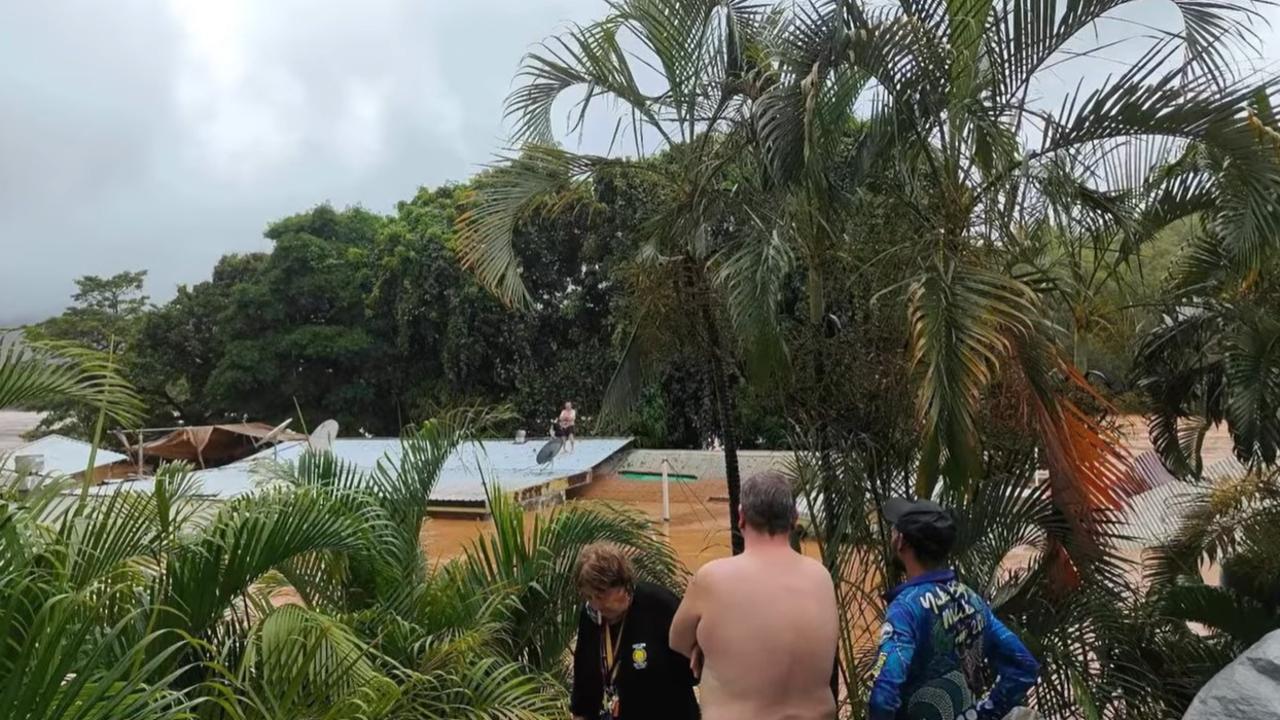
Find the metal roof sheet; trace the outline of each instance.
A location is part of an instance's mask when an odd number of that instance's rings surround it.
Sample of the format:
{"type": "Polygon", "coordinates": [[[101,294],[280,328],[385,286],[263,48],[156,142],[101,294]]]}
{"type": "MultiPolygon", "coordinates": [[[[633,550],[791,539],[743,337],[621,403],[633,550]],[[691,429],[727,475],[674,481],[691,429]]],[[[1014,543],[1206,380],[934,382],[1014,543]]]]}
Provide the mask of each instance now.
{"type": "Polygon", "coordinates": [[[1223,458],[1204,466],[1201,474],[1205,482],[1201,484],[1189,483],[1178,479],[1168,472],[1155,451],[1148,451],[1135,458],[1135,470],[1151,488],[1130,498],[1117,529],[1118,534],[1126,538],[1118,543],[1123,548],[1139,550],[1153,547],[1168,542],[1179,527],[1186,513],[1188,506],[1204,496],[1214,484],[1246,474],[1248,469],[1234,458],[1223,458]]]}
{"type": "MultiPolygon", "coordinates": [[[[447,458],[431,496],[433,501],[456,502],[484,501],[485,495],[482,481],[499,484],[508,491],[519,491],[596,468],[631,442],[631,438],[583,438],[577,440],[573,453],[562,453],[546,466],[540,467],[534,462],[537,451],[545,442],[539,438],[519,445],[508,439],[472,441],[462,444],[447,458]]],[[[195,472],[204,495],[225,499],[248,493],[261,484],[266,462],[295,462],[306,449],[306,442],[285,442],[225,466],[195,472]]],[[[402,452],[399,438],[339,438],[334,441],[332,450],[337,458],[364,471],[371,471],[383,458],[397,463],[402,452]]],[[[144,481],[120,483],[96,487],[91,490],[99,495],[125,486],[147,492],[151,484],[144,481]]]]}
{"type": "MultiPolygon", "coordinates": [[[[41,474],[45,476],[71,475],[85,471],[88,466],[92,448],[89,443],[56,434],[52,434],[19,446],[0,455],[0,471],[13,471],[16,456],[35,455],[42,456],[44,468],[41,474]]],[[[122,454],[105,449],[99,448],[94,459],[94,468],[130,459],[122,454]]]]}

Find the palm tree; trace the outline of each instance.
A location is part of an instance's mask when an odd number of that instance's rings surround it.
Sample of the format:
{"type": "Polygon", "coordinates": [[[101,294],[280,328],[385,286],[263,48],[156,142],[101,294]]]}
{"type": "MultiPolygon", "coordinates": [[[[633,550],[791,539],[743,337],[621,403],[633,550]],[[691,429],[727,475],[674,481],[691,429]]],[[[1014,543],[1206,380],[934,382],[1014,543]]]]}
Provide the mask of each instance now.
{"type": "MultiPolygon", "coordinates": [[[[749,328],[772,327],[777,280],[798,256],[805,259],[811,316],[822,316],[822,248],[855,239],[839,210],[873,170],[891,189],[901,208],[927,228],[915,242],[916,270],[901,287],[908,312],[919,422],[925,437],[916,492],[930,494],[940,477],[965,485],[980,472],[983,449],[975,420],[987,391],[996,380],[1016,381],[1025,391],[1029,420],[1039,427],[1057,498],[1084,533],[1090,509],[1114,506],[1128,490],[1123,459],[1100,426],[1067,397],[1088,387],[1059,346],[1047,312],[1042,270],[1026,265],[1034,239],[1059,227],[1074,236],[1123,236],[1127,253],[1203,198],[1197,185],[1154,182],[1189,144],[1214,149],[1245,182],[1230,223],[1257,241],[1277,224],[1269,202],[1280,176],[1260,147],[1250,103],[1271,88],[1274,79],[1234,78],[1231,65],[1255,40],[1247,23],[1254,15],[1246,4],[1175,5],[1185,29],[1158,40],[1124,73],[1067,95],[1056,109],[1029,97],[1040,76],[1083,54],[1067,45],[1126,3],[1071,0],[1046,4],[1023,0],[955,5],[938,0],[872,7],[844,0],[764,8],[740,2],[637,0],[615,4],[605,20],[567,32],[542,53],[530,54],[508,109],[529,155],[503,165],[460,227],[462,255],[481,280],[515,303],[522,293],[510,242],[512,226],[532,201],[615,162],[549,149],[551,103],[571,86],[585,89],[574,116],[579,125],[591,100],[604,95],[619,101],[635,125],[679,150],[671,200],[655,217],[657,232],[698,249],[719,221],[750,229],[718,247],[715,279],[725,289],[726,312],[749,328]],[[662,89],[645,93],[634,69],[647,61],[661,71],[662,89]],[[868,118],[853,153],[839,152],[859,115],[868,118]],[[720,192],[731,159],[743,164],[730,199],[720,192]],[[645,55],[628,54],[623,36],[637,37],[645,55]]],[[[697,271],[707,266],[707,255],[691,252],[697,271]]],[[[625,379],[644,377],[632,363],[625,379]]]]}
{"type": "Polygon", "coordinates": [[[1135,247],[1187,200],[1184,194],[1152,192],[1151,181],[1190,142],[1210,146],[1233,160],[1253,186],[1244,199],[1260,222],[1276,222],[1264,199],[1280,180],[1272,163],[1260,159],[1248,109],[1250,100],[1275,80],[1234,81],[1227,72],[1231,53],[1253,38],[1245,25],[1249,8],[1226,3],[1208,10],[1184,8],[1185,31],[1159,41],[1120,76],[1107,78],[1098,88],[1068,93],[1058,109],[1040,107],[1027,97],[1039,74],[1077,54],[1064,46],[1124,3],[1065,2],[1045,4],[1013,1],[961,5],[925,2],[871,9],[855,3],[830,2],[793,13],[781,34],[790,49],[778,69],[780,81],[759,104],[758,123],[774,165],[794,176],[825,159],[813,144],[824,137],[820,127],[802,132],[820,119],[823,98],[836,97],[849,113],[866,105],[875,109],[863,141],[867,154],[885,157],[904,210],[926,221],[931,230],[919,245],[919,268],[906,286],[921,422],[926,438],[920,490],[927,493],[939,475],[963,484],[982,464],[974,420],[986,386],[1006,372],[1023,375],[1042,427],[1048,462],[1089,494],[1099,492],[1113,463],[1086,468],[1063,441],[1088,428],[1046,379],[1045,372],[1073,373],[1058,356],[1044,314],[1035,268],[1019,267],[1020,252],[1041,229],[1124,233],[1135,247]],[[849,72],[865,83],[846,106],[849,72]]]}
{"type": "Polygon", "coordinates": [[[616,419],[625,414],[660,367],[672,335],[690,342],[705,365],[714,396],[718,435],[724,446],[733,550],[740,553],[743,543],[736,524],[739,480],[733,380],[738,357],[757,375],[770,376],[781,367],[780,339],[772,318],[789,255],[739,251],[737,239],[770,232],[751,212],[753,182],[734,165],[749,139],[738,132],[751,96],[759,94],[756,73],[766,15],[758,4],[737,0],[676,3],[657,0],[629,0],[612,4],[608,17],[589,25],[574,27],[526,56],[520,75],[525,82],[508,97],[507,114],[514,122],[519,153],[493,169],[481,182],[472,209],[459,219],[459,251],[464,263],[506,303],[519,307],[531,302],[521,280],[512,241],[514,227],[526,214],[562,208],[565,198],[580,196],[593,180],[606,182],[611,173],[632,172],[652,187],[654,211],[644,224],[633,280],[634,326],[602,404],[602,415],[616,419]],[[611,100],[621,108],[614,140],[630,138],[636,157],[652,156],[645,163],[571,153],[554,145],[552,110],[557,99],[580,89],[570,130],[579,129],[596,100],[611,100]]]}
{"type": "Polygon", "coordinates": [[[752,109],[761,149],[779,184],[808,190],[833,175],[833,158],[852,184],[888,186],[901,211],[914,217],[926,231],[908,239],[918,260],[892,292],[906,301],[919,428],[923,434],[915,493],[935,494],[940,480],[954,487],[969,487],[986,471],[981,415],[997,386],[1020,395],[1026,425],[1036,428],[1055,503],[1073,529],[1057,574],[1065,579],[1108,552],[1097,514],[1117,508],[1136,487],[1119,445],[1079,399],[1104,406],[1060,347],[1059,332],[1050,322],[1052,303],[1066,296],[1048,268],[1035,264],[1047,235],[1118,249],[1114,262],[1128,261],[1145,240],[1204,200],[1198,184],[1177,180],[1166,170],[1190,146],[1213,147],[1248,181],[1232,217],[1236,228],[1247,218],[1266,228],[1280,220],[1268,199],[1280,181],[1275,164],[1260,152],[1249,104],[1275,80],[1231,77],[1231,58],[1255,40],[1247,26],[1249,6],[1183,7],[1184,31],[1159,40],[1125,72],[1065,96],[1056,109],[1028,98],[1038,76],[1082,54],[1067,45],[1124,2],[1000,2],[960,4],[925,1],[873,7],[846,1],[812,3],[785,15],[776,34],[776,79],[752,109]],[[852,118],[870,109],[853,156],[832,152],[852,118]]]}
{"type": "MultiPolygon", "coordinates": [[[[1150,428],[1153,442],[1168,466],[1180,474],[1196,476],[1202,471],[1201,444],[1210,426],[1227,423],[1238,459],[1255,469],[1275,464],[1280,446],[1280,390],[1276,350],[1280,329],[1273,318],[1280,305],[1280,289],[1269,279],[1277,262],[1269,213],[1257,211],[1250,203],[1258,181],[1227,154],[1197,143],[1164,170],[1164,185],[1185,199],[1176,207],[1190,230],[1190,240],[1174,262],[1161,315],[1150,325],[1135,354],[1133,381],[1151,403],[1150,428]]],[[[1273,128],[1274,118],[1265,96],[1258,96],[1249,119],[1259,138],[1258,161],[1280,168],[1280,137],[1273,128]]]]}
{"type": "MultiPolygon", "coordinates": [[[[273,467],[257,492],[215,505],[204,499],[188,467],[164,466],[149,492],[120,489],[68,511],[56,484],[27,495],[7,490],[0,507],[0,621],[9,649],[0,660],[0,709],[13,718],[195,718],[278,719],[560,717],[564,711],[562,680],[532,665],[529,643],[550,636],[565,638],[564,615],[573,604],[570,549],[606,536],[652,556],[652,577],[671,580],[677,571],[670,553],[654,540],[647,523],[584,506],[555,516],[521,559],[528,566],[512,574],[488,575],[479,557],[436,568],[427,563],[420,540],[427,500],[446,458],[469,431],[494,416],[465,411],[430,422],[406,435],[399,458],[386,458],[373,472],[361,472],[326,455],[308,455],[296,464],[273,467]]],[[[542,647],[549,669],[563,657],[563,645],[542,647]]],[[[495,494],[499,517],[519,519],[519,512],[495,494]]],[[[515,550],[509,536],[488,547],[515,550]]]]}
{"type": "MultiPolygon", "coordinates": [[[[1147,598],[1126,577],[1126,562],[1109,543],[1086,564],[1064,564],[1059,558],[1072,546],[1072,527],[1055,503],[1051,486],[1036,470],[1035,444],[1010,414],[987,429],[1000,431],[1004,442],[988,450],[984,474],[964,491],[945,484],[938,498],[955,512],[960,533],[951,560],[961,579],[989,599],[994,610],[1028,645],[1043,667],[1029,704],[1045,718],[1097,717],[1154,720],[1178,716],[1208,674],[1221,667],[1222,652],[1201,641],[1159,596],[1147,598]]],[[[900,571],[889,556],[888,529],[880,519],[884,499],[909,493],[915,481],[917,445],[911,437],[888,443],[856,437],[797,454],[793,467],[807,534],[835,580],[842,629],[840,658],[851,718],[865,713],[866,693],[871,684],[884,609],[883,588],[898,582],[900,571]]],[[[1116,532],[1113,524],[1099,518],[1103,542],[1116,532]]]]}
{"type": "MultiPolygon", "coordinates": [[[[1017,584],[986,586],[1038,642],[1050,680],[1036,696],[1046,713],[1066,712],[1073,704],[1099,716],[1142,716],[1160,697],[1134,691],[1161,675],[1157,661],[1125,651],[1148,624],[1136,622],[1150,607],[1124,585],[1109,516],[1135,488],[1126,460],[1088,407],[1102,405],[1060,347],[1059,332],[1049,321],[1056,303],[1080,306],[1093,295],[1065,285],[1040,251],[1052,240],[1113,254],[1088,275],[1111,275],[1167,224],[1220,207],[1222,232],[1253,248],[1276,229],[1277,167],[1257,133],[1273,124],[1266,112],[1251,111],[1276,80],[1231,77],[1232,56],[1255,40],[1248,29],[1249,6],[1224,3],[1208,8],[1179,5],[1184,31],[1165,37],[1120,75],[1067,95],[1055,110],[1027,99],[1037,76],[1080,53],[1066,45],[1125,2],[947,3],[926,1],[871,7],[849,2],[818,3],[797,9],[782,25],[777,82],[756,105],[755,121],[780,183],[807,188],[832,173],[831,157],[850,170],[845,156],[827,151],[841,127],[822,120],[871,110],[853,172],[891,189],[903,213],[911,213],[928,232],[908,239],[919,259],[900,286],[907,308],[922,453],[905,464],[916,475],[915,492],[949,499],[965,513],[977,498],[1007,509],[987,493],[1034,503],[1032,515],[977,521],[976,533],[997,532],[1004,538],[976,574],[961,550],[962,571],[984,583],[1006,555],[1009,540],[1037,538],[1037,561],[1017,584]],[[1026,469],[1004,481],[991,475],[995,435],[984,435],[988,405],[1012,394],[1024,427],[1034,428],[1049,475],[1043,498],[1026,469]],[[1211,192],[1203,169],[1187,167],[1187,157],[1207,150],[1231,167],[1236,193],[1211,192]]],[[[826,527],[834,573],[875,565],[876,527],[850,532],[838,521],[826,527]]],[[[851,507],[853,519],[866,512],[866,499],[838,502],[843,483],[826,483],[820,507],[851,507]]],[[[1154,613],[1162,627],[1178,626],[1163,610],[1154,613]]]]}

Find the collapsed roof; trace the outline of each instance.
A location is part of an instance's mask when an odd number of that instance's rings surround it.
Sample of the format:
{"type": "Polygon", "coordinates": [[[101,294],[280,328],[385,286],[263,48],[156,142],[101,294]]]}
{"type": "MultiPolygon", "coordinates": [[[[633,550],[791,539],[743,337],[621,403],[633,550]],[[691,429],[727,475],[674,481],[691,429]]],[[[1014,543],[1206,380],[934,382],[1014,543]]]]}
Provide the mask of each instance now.
{"type": "MultiPolygon", "coordinates": [[[[141,444],[143,456],[171,460],[182,460],[194,463],[201,467],[214,467],[233,462],[256,452],[264,439],[273,442],[306,440],[306,436],[298,433],[280,430],[264,423],[248,422],[186,427],[177,429],[158,439],[141,444]]],[[[138,449],[136,445],[130,448],[130,453],[136,455],[138,449]]]]}

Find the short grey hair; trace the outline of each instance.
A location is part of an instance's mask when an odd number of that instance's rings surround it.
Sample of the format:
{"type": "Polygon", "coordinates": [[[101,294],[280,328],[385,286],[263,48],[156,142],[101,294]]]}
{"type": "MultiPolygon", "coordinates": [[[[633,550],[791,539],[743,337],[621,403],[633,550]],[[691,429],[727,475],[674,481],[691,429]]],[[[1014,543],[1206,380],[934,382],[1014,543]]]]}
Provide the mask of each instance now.
{"type": "Polygon", "coordinates": [[[795,524],[797,516],[790,478],[779,472],[770,470],[754,474],[743,481],[741,488],[740,506],[746,523],[755,530],[771,535],[775,535],[789,532],[795,524]]]}

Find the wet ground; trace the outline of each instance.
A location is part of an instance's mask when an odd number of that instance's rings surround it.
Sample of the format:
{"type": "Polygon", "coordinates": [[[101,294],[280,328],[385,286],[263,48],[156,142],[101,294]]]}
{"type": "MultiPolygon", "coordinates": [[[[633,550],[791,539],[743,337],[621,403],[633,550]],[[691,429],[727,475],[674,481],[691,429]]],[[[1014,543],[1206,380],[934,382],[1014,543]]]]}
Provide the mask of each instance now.
{"type": "MultiPolygon", "coordinates": [[[[646,514],[663,529],[682,562],[691,570],[695,570],[710,560],[729,555],[728,506],[726,502],[712,498],[725,496],[724,480],[702,480],[686,483],[670,483],[671,522],[661,524],[661,482],[625,480],[613,475],[598,478],[588,486],[576,491],[575,499],[594,500],[617,504],[646,514]]],[[[450,518],[434,518],[425,525],[422,538],[429,557],[437,561],[456,557],[470,543],[487,531],[489,525],[485,520],[450,518]]],[[[530,512],[526,518],[531,522],[534,513],[530,512]]]]}

